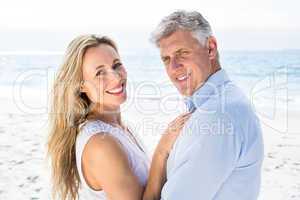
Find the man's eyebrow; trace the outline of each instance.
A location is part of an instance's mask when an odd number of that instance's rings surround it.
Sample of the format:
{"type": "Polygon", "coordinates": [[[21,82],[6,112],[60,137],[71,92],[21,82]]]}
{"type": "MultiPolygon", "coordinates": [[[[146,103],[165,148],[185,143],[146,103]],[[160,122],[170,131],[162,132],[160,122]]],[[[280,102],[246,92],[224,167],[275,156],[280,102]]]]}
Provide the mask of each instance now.
{"type": "Polygon", "coordinates": [[[181,52],[185,50],[182,48],[179,49],[175,51],[176,54],[181,52]]]}
{"type": "MultiPolygon", "coordinates": [[[[173,53],[176,54],[180,53],[185,50],[184,49],[184,48],[181,48],[177,50],[173,53]]],[[[161,55],[161,58],[162,60],[167,58],[170,56],[167,56],[161,55]]]]}

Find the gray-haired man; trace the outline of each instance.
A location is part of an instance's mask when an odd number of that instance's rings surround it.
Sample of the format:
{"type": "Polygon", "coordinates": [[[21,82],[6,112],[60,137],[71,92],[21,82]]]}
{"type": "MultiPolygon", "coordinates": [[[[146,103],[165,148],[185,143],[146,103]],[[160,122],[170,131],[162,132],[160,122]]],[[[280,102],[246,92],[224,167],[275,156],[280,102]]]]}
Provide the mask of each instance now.
{"type": "Polygon", "coordinates": [[[174,146],[167,163],[167,180],[161,192],[161,199],[168,200],[252,200],[257,199],[260,187],[261,167],[263,156],[263,144],[261,130],[259,122],[247,99],[236,85],[232,83],[224,70],[220,65],[216,39],[212,35],[212,31],[209,24],[200,13],[196,12],[177,11],[163,19],[153,34],[153,39],[159,48],[168,76],[180,93],[186,97],[186,104],[189,110],[195,111],[184,127],[174,146]]]}

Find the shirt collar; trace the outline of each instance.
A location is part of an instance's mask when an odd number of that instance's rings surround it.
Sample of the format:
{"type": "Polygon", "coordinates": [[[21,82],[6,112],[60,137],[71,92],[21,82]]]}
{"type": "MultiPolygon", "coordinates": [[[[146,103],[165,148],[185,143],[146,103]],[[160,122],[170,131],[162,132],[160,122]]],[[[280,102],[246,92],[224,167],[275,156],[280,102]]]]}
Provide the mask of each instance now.
{"type": "Polygon", "coordinates": [[[192,96],[187,97],[186,96],[184,100],[187,107],[188,111],[192,112],[193,111],[198,107],[204,103],[206,101],[207,101],[210,96],[215,93],[218,88],[223,85],[230,81],[230,80],[225,70],[224,69],[220,69],[209,77],[205,83],[192,94],[192,96]]]}

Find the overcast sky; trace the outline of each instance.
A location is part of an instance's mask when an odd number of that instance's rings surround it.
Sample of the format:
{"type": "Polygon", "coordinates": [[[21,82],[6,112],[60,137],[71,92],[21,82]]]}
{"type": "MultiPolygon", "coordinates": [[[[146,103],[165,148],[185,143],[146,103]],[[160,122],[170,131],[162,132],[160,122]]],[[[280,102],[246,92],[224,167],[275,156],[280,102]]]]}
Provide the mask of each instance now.
{"type": "Polygon", "coordinates": [[[67,43],[75,36],[82,33],[100,33],[112,36],[120,43],[125,46],[139,48],[148,44],[149,34],[161,18],[175,10],[179,9],[196,10],[202,13],[210,22],[217,37],[221,49],[241,49],[245,50],[266,49],[300,49],[300,11],[299,13],[300,4],[299,0],[228,0],[224,1],[208,0],[174,0],[166,1],[162,0],[156,1],[129,0],[125,1],[107,0],[64,1],[60,0],[49,0],[45,1],[41,0],[0,0],[0,51],[63,51],[67,43]],[[132,43],[134,38],[136,42],[132,43]]]}

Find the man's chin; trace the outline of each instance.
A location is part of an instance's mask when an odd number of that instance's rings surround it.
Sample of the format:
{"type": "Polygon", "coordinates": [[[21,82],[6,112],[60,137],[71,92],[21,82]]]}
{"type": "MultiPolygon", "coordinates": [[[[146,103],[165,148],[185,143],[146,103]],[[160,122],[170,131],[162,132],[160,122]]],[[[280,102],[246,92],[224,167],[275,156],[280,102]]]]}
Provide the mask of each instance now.
{"type": "Polygon", "coordinates": [[[190,84],[184,84],[176,83],[174,84],[180,94],[184,96],[192,96],[193,92],[193,90],[190,84]]]}
{"type": "Polygon", "coordinates": [[[177,89],[182,96],[192,96],[192,91],[190,89],[184,88],[177,88],[177,89]]]}

